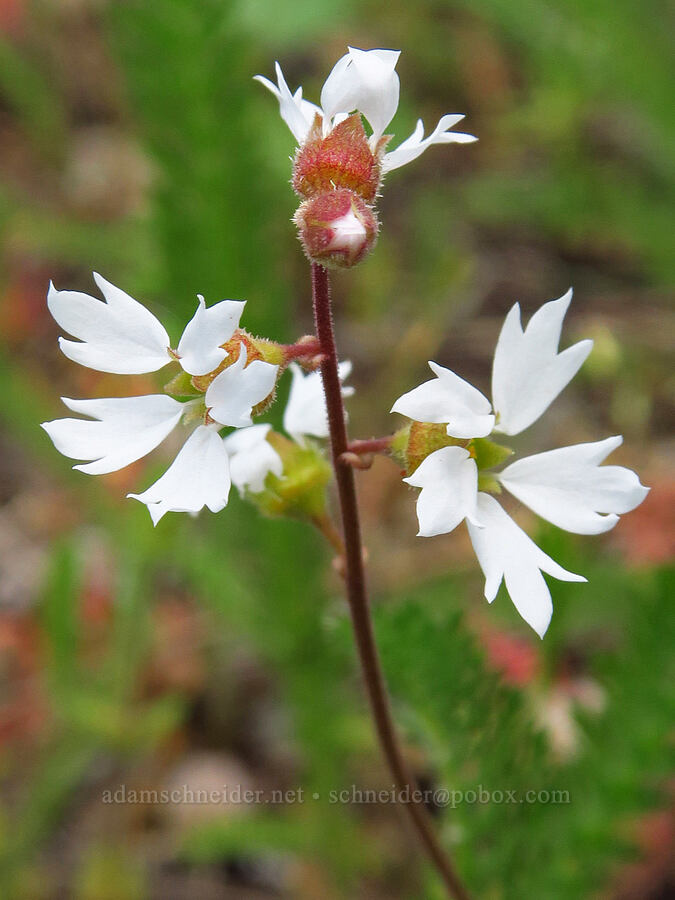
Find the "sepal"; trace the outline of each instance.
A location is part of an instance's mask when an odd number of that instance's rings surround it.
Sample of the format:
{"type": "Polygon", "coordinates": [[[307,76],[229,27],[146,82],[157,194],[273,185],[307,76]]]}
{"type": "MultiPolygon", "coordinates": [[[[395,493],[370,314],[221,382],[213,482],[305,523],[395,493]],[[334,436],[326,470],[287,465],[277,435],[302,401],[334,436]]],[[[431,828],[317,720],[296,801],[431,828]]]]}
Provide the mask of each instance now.
{"type": "Polygon", "coordinates": [[[471,441],[469,449],[476,462],[479,471],[493,468],[505,462],[514,452],[511,448],[498,444],[486,438],[476,438],[471,441]]]}

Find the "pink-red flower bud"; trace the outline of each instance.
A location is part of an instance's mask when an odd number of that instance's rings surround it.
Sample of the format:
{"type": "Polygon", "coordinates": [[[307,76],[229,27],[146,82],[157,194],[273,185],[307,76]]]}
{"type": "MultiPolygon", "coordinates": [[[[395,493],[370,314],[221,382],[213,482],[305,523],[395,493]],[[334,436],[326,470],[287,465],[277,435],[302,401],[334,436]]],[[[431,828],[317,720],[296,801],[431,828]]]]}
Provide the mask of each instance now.
{"type": "Polygon", "coordinates": [[[294,189],[302,198],[308,198],[322,192],[338,188],[349,188],[368,202],[374,201],[381,181],[381,160],[389,137],[380,138],[374,153],[369,144],[360,115],[354,114],[335,126],[326,137],[322,136],[321,118],[317,117],[305,141],[298,150],[294,163],[292,183],[294,189]]]}
{"type": "Polygon", "coordinates": [[[327,267],[347,268],[358,264],[373,247],[377,239],[378,222],[375,212],[358,194],[345,188],[320,193],[302,203],[294,217],[304,251],[310,260],[327,267]]]}

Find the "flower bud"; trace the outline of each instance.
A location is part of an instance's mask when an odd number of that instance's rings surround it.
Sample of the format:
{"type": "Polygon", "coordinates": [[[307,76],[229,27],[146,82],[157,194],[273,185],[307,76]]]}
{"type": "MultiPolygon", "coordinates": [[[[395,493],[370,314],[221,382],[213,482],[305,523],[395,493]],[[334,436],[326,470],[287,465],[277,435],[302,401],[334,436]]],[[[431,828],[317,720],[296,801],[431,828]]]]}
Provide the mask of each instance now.
{"type": "Polygon", "coordinates": [[[327,136],[323,138],[321,119],[317,117],[306,139],[298,150],[294,162],[292,184],[299,197],[308,198],[320,193],[341,188],[349,188],[368,202],[374,202],[381,179],[381,162],[389,137],[382,137],[372,152],[359,114],[353,114],[333,128],[327,136]]]}
{"type": "Polygon", "coordinates": [[[342,188],[321,193],[302,203],[294,217],[305,253],[311,261],[330,268],[349,268],[359,263],[375,245],[379,225],[374,210],[351,190],[342,188]]]}
{"type": "Polygon", "coordinates": [[[310,441],[305,445],[300,445],[273,431],[268,434],[267,439],[283,462],[283,472],[280,477],[271,472],[267,476],[263,491],[251,495],[252,500],[264,514],[272,516],[287,516],[303,519],[312,519],[325,515],[326,509],[326,488],[332,478],[332,470],[321,450],[310,441]]]}

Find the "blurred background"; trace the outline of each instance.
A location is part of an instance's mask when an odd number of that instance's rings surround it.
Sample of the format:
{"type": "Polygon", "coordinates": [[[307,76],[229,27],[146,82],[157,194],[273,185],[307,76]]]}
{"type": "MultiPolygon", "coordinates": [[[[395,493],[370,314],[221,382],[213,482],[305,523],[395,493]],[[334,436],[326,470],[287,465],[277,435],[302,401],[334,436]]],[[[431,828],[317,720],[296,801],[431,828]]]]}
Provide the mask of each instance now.
{"type": "Polygon", "coordinates": [[[361,438],[390,432],[392,400],[423,379],[431,357],[487,391],[491,357],[504,313],[518,299],[527,318],[544,301],[576,287],[563,342],[593,336],[596,348],[579,376],[518,446],[527,452],[623,433],[626,442],[611,461],[635,467],[652,490],[644,504],[605,536],[577,539],[522,513],[519,521],[561,565],[588,576],[588,586],[551,581],[555,617],[543,643],[519,619],[503,591],[490,608],[466,534],[417,540],[413,497],[386,458],[359,478],[378,637],[409,759],[423,785],[432,789],[536,792],[544,799],[532,804],[467,802],[431,812],[474,897],[659,899],[672,896],[672,571],[675,483],[668,461],[673,388],[672,223],[672,10],[657,0],[436,0],[374,2],[226,0],[0,0],[0,895],[7,898],[96,900],[442,898],[396,806],[329,802],[330,790],[389,788],[365,706],[339,581],[318,536],[302,523],[265,519],[234,497],[221,515],[169,516],[154,530],[145,507],[121,498],[146,487],[166,466],[171,446],[117,474],[94,479],[72,472],[37,423],[65,414],[58,397],[125,396],[160,388],[162,376],[109,376],[76,366],[60,355],[45,301],[47,283],[95,293],[90,271],[96,270],[154,309],[176,339],[202,292],[210,304],[226,297],[248,299],[245,324],[252,332],[287,341],[311,329],[308,272],[290,221],[296,204],[288,182],[293,142],[273,98],[251,79],[280,60],[290,85],[312,100],[345,46],[400,48],[401,105],[391,128],[400,142],[421,115],[429,129],[445,112],[464,112],[479,144],[436,149],[388,178],[380,206],[383,231],[375,254],[359,269],[334,278],[340,352],[354,362],[351,428],[361,438]],[[224,789],[305,791],[279,804],[162,802],[160,791],[224,789]],[[540,792],[567,791],[569,802],[547,802],[540,792]]]}

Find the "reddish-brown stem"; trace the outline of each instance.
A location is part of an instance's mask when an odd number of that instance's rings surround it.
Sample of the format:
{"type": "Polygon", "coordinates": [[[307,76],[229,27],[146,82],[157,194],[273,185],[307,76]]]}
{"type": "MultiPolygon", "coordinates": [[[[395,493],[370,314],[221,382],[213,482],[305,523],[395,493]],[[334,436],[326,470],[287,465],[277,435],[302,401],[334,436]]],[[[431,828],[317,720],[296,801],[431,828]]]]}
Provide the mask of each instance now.
{"type": "Polygon", "coordinates": [[[390,449],[393,438],[392,434],[379,438],[352,440],[348,442],[348,451],[358,454],[379,453],[385,453],[390,449]]]}
{"type": "Polygon", "coordinates": [[[450,896],[458,900],[468,900],[469,896],[450,861],[439,844],[425,807],[401,751],[391,713],[388,695],[376,645],[367,594],[354,470],[351,466],[340,464],[340,456],[349,450],[340,380],[338,373],[338,358],[334,334],[328,270],[312,263],[312,292],[316,332],[324,359],[320,365],[328,414],[331,448],[342,521],[345,549],[345,581],[355,639],[369,701],[382,751],[413,826],[430,860],[434,865],[450,896]]]}
{"type": "Polygon", "coordinates": [[[321,352],[321,348],[319,340],[315,336],[307,335],[300,339],[295,344],[282,345],[285,361],[290,361],[295,359],[312,358],[321,352]]]}

